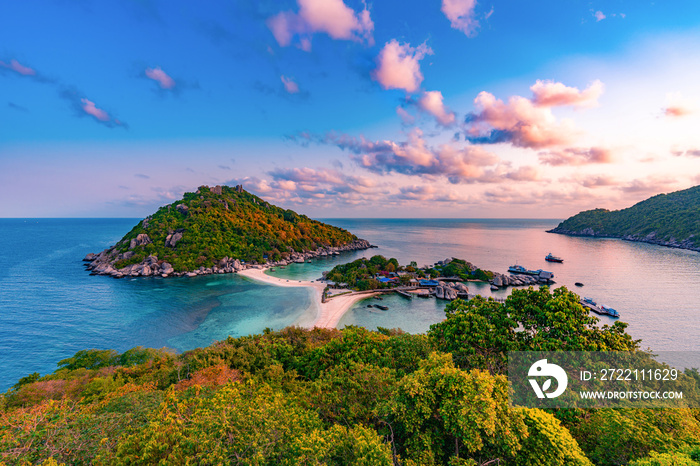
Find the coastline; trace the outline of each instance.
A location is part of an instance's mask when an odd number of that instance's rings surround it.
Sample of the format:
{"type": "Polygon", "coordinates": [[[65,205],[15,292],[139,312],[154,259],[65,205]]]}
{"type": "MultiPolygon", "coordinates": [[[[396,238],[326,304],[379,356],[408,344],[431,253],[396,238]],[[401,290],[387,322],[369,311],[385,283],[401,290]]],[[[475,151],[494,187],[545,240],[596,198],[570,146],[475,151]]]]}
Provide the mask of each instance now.
{"type": "Polygon", "coordinates": [[[653,236],[640,237],[635,235],[615,235],[601,234],[597,233],[590,228],[580,231],[574,231],[563,229],[557,227],[550,230],[546,230],[546,233],[551,233],[574,237],[584,237],[606,239],[618,239],[631,242],[645,243],[665,247],[695,251],[696,252],[700,252],[700,248],[696,247],[687,240],[680,242],[674,242],[655,239],[653,236]]]}
{"type": "Polygon", "coordinates": [[[314,295],[317,312],[315,319],[308,327],[331,328],[335,328],[343,316],[353,305],[359,301],[381,294],[380,292],[362,293],[352,293],[331,298],[325,302],[322,301],[323,290],[325,289],[326,285],[320,282],[311,281],[289,280],[271,276],[264,273],[267,268],[248,268],[243,270],[238,271],[238,274],[253,280],[276,286],[287,287],[308,287],[314,290],[314,295]]]}

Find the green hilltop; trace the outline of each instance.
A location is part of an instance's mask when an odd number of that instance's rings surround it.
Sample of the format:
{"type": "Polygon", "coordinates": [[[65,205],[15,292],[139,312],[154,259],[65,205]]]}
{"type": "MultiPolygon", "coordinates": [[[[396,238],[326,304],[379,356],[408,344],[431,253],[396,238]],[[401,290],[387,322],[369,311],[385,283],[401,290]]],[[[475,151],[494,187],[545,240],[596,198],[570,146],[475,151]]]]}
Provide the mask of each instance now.
{"type": "Polygon", "coordinates": [[[562,222],[550,232],[577,236],[613,237],[700,251],[700,185],[692,188],[667,194],[660,194],[638,203],[631,207],[614,211],[599,209],[584,211],[562,222]]]}
{"type": "Polygon", "coordinates": [[[99,254],[90,254],[84,259],[92,263],[87,267],[96,273],[112,275],[164,275],[207,269],[218,267],[223,271],[232,271],[232,260],[262,263],[287,260],[300,254],[323,250],[334,251],[338,249],[360,249],[370,245],[344,229],[334,227],[273,205],[239,187],[220,186],[212,187],[202,186],[195,192],[185,193],[183,199],[162,207],[140,222],[115,245],[99,254]]]}

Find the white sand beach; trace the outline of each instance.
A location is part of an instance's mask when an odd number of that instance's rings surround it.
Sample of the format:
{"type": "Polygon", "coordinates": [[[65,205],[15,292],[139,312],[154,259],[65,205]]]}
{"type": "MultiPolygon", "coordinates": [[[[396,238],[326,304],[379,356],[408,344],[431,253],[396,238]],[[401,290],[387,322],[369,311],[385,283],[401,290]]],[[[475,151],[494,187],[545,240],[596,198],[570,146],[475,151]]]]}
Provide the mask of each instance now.
{"type": "Polygon", "coordinates": [[[354,293],[335,297],[330,299],[326,302],[322,304],[322,297],[323,291],[326,285],[320,282],[303,281],[273,277],[264,273],[264,269],[249,268],[238,272],[239,274],[254,280],[277,286],[290,287],[309,287],[313,288],[318,310],[316,318],[309,327],[333,328],[336,327],[343,315],[358,301],[372,297],[380,293],[354,293]]]}

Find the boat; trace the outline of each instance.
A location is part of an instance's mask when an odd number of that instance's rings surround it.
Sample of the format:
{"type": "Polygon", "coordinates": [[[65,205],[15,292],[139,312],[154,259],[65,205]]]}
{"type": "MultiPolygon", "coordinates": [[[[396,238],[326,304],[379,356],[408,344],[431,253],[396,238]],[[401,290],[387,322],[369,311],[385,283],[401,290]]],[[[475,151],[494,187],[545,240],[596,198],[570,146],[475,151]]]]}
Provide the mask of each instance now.
{"type": "Polygon", "coordinates": [[[579,301],[581,305],[587,308],[591,311],[600,315],[606,315],[615,318],[621,317],[618,311],[608,306],[603,305],[599,306],[597,304],[592,298],[585,297],[579,301]]]}
{"type": "Polygon", "coordinates": [[[575,282],[575,286],[582,287],[584,286],[584,284],[580,282],[575,282]]]}
{"type": "Polygon", "coordinates": [[[618,317],[620,316],[618,311],[610,307],[605,305],[601,305],[601,309],[608,315],[612,317],[618,317]]]}
{"type": "Polygon", "coordinates": [[[562,263],[563,261],[563,259],[559,257],[555,256],[551,253],[549,253],[545,258],[545,260],[549,262],[553,262],[562,263]]]}
{"type": "Polygon", "coordinates": [[[517,265],[510,266],[508,269],[509,272],[515,274],[539,275],[542,269],[538,270],[529,270],[522,266],[515,264],[517,265]]]}
{"type": "Polygon", "coordinates": [[[380,305],[375,304],[374,307],[380,309],[384,311],[387,311],[389,309],[388,306],[380,305]]]}

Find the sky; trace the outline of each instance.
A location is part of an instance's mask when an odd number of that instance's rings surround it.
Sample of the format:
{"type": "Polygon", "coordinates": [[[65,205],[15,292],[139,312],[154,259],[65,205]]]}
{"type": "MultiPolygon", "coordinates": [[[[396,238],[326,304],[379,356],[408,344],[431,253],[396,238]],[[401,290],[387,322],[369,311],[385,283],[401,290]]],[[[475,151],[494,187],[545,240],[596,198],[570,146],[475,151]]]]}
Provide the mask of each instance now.
{"type": "Polygon", "coordinates": [[[292,0],[288,1],[32,0],[0,4],[0,217],[143,217],[202,185],[237,184],[271,202],[314,217],[564,218],[591,208],[621,209],[657,194],[700,185],[700,1],[593,0],[492,1],[480,0],[292,0]]]}

